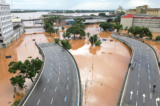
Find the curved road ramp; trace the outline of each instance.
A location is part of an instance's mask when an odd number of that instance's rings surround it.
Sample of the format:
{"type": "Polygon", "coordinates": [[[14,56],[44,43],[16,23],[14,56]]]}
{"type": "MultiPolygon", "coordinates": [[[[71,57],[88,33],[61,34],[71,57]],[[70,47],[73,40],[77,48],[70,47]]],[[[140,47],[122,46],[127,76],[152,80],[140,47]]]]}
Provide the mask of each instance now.
{"type": "Polygon", "coordinates": [[[126,76],[122,89],[118,103],[118,106],[160,106],[160,71],[159,69],[157,60],[156,55],[152,48],[146,44],[134,39],[121,36],[112,34],[111,36],[114,38],[119,40],[124,43],[132,49],[132,56],[128,70],[126,76]],[[156,86],[155,89],[154,88],[154,84],[156,86]],[[153,89],[154,89],[154,91],[153,93],[153,89]]]}
{"type": "Polygon", "coordinates": [[[43,70],[42,71],[40,74],[41,74],[30,93],[29,93],[27,97],[22,104],[22,106],[81,106],[79,105],[80,103],[80,79],[78,75],[78,68],[73,58],[69,53],[69,52],[64,49],[60,46],[56,44],[52,43],[44,43],[42,44],[38,44],[38,46],[42,51],[45,57],[43,70]]]}

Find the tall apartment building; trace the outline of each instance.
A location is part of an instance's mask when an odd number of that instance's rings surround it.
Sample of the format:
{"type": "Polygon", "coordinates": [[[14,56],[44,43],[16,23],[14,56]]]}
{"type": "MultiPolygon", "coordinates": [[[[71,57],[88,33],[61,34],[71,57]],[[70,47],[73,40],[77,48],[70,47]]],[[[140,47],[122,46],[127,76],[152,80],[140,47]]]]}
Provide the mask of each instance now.
{"type": "Polygon", "coordinates": [[[5,2],[4,0],[0,0],[0,48],[4,48],[6,47],[11,43],[14,36],[14,32],[12,23],[10,9],[10,5],[5,2]]]}
{"type": "Polygon", "coordinates": [[[137,9],[131,9],[127,10],[125,15],[130,14],[144,14],[153,15],[160,16],[160,8],[148,8],[148,5],[142,5],[144,6],[139,6],[135,8],[137,9]]]}
{"type": "Polygon", "coordinates": [[[160,17],[158,16],[154,16],[142,14],[127,14],[129,15],[125,15],[121,17],[121,22],[120,22],[123,26],[123,28],[128,27],[134,26],[143,27],[148,27],[151,31],[152,32],[160,32],[160,17]]]}

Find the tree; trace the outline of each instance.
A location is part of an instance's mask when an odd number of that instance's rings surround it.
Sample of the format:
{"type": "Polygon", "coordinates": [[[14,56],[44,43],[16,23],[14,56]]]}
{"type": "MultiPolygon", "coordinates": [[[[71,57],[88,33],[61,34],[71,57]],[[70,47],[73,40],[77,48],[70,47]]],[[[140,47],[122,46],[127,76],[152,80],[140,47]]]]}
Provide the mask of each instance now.
{"type": "Polygon", "coordinates": [[[104,22],[100,24],[99,27],[100,27],[105,31],[108,29],[112,28],[112,25],[111,24],[107,22],[104,22]]]}
{"type": "Polygon", "coordinates": [[[64,30],[65,29],[62,25],[62,30],[64,30]]]}
{"type": "Polygon", "coordinates": [[[92,14],[89,16],[97,16],[93,14],[92,14]]]}
{"type": "Polygon", "coordinates": [[[127,31],[128,29],[127,25],[124,30],[127,31]]]}
{"type": "Polygon", "coordinates": [[[72,26],[76,26],[81,28],[84,29],[86,28],[86,26],[83,22],[86,20],[83,18],[76,18],[73,24],[72,25],[72,26]]]}
{"type": "Polygon", "coordinates": [[[74,39],[75,37],[76,34],[80,34],[80,38],[81,37],[85,36],[85,33],[83,29],[79,27],[75,26],[70,26],[72,27],[68,28],[66,32],[70,32],[69,33],[74,35],[74,39]]]}
{"type": "Polygon", "coordinates": [[[56,38],[54,39],[55,43],[59,44],[60,40],[59,38],[56,38]]]}
{"type": "Polygon", "coordinates": [[[44,26],[45,31],[47,31],[48,27],[52,25],[48,22],[46,22],[44,26]]]}
{"type": "Polygon", "coordinates": [[[106,16],[106,14],[104,13],[99,13],[98,17],[99,16],[106,16]]]}
{"type": "Polygon", "coordinates": [[[66,32],[66,37],[69,39],[71,36],[70,32],[66,32]]]}
{"type": "Polygon", "coordinates": [[[151,32],[149,32],[151,31],[147,32],[147,36],[150,37],[151,40],[153,36],[151,32]]]}
{"type": "Polygon", "coordinates": [[[156,39],[158,41],[160,41],[160,36],[157,36],[156,39]]]}
{"type": "Polygon", "coordinates": [[[89,32],[85,34],[89,37],[88,38],[90,37],[90,33],[89,32]]]}
{"type": "Polygon", "coordinates": [[[61,44],[64,48],[69,50],[70,49],[72,48],[71,43],[70,45],[69,40],[63,40],[62,39],[61,44]]]}
{"type": "Polygon", "coordinates": [[[119,29],[123,28],[123,25],[119,24],[115,24],[114,28],[118,30],[116,31],[119,32],[119,29]]]}
{"type": "Polygon", "coordinates": [[[140,34],[141,30],[142,29],[136,26],[132,26],[127,30],[135,36],[138,34],[140,34]]]}
{"type": "Polygon", "coordinates": [[[65,40],[66,37],[66,33],[65,31],[62,35],[65,40]]]}
{"type": "Polygon", "coordinates": [[[55,31],[53,27],[51,26],[50,25],[47,29],[47,32],[50,33],[50,37],[52,32],[53,34],[55,31]]]}
{"type": "Polygon", "coordinates": [[[96,46],[100,46],[102,43],[100,39],[98,39],[95,44],[96,46]]]}
{"type": "Polygon", "coordinates": [[[55,18],[53,16],[49,17],[49,19],[47,20],[52,26],[55,21],[55,18]]]}
{"type": "Polygon", "coordinates": [[[94,35],[89,38],[89,40],[92,46],[96,41],[97,43],[98,38],[97,34],[94,35]]]}
{"type": "Polygon", "coordinates": [[[31,80],[33,82],[32,76],[33,77],[35,77],[36,73],[39,73],[39,69],[40,70],[43,63],[43,61],[42,61],[37,57],[36,59],[32,59],[30,62],[27,58],[23,64],[21,61],[17,62],[12,61],[8,66],[9,66],[9,70],[7,70],[11,73],[17,74],[16,75],[16,76],[11,78],[10,80],[12,85],[15,86],[17,83],[22,89],[25,81],[25,78],[27,78],[31,80]]]}

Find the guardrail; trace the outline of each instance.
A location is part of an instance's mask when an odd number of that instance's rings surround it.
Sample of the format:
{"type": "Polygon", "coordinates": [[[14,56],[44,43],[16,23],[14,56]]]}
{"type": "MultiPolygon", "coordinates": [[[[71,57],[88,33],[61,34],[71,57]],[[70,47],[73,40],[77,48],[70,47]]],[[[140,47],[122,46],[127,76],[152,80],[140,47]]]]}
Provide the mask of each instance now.
{"type": "MultiPolygon", "coordinates": [[[[22,106],[25,101],[32,90],[36,83],[41,74],[42,70],[44,66],[44,62],[43,64],[40,71],[39,72],[39,73],[36,78],[27,92],[18,105],[18,106],[22,106]]],[[[42,56],[42,60],[44,61],[45,60],[45,56],[43,52],[39,46],[38,47],[37,43],[35,43],[38,48],[41,52],[42,56]]]]}
{"type": "Polygon", "coordinates": [[[75,63],[76,67],[78,71],[78,75],[79,79],[78,77],[79,83],[79,106],[82,106],[83,104],[83,96],[81,84],[81,79],[79,69],[76,61],[72,54],[66,49],[62,46],[58,44],[56,45],[58,45],[65,49],[69,54],[72,58],[75,63]]]}
{"type": "Polygon", "coordinates": [[[112,35],[110,36],[124,43],[132,50],[132,54],[130,60],[127,70],[123,83],[120,93],[117,103],[117,106],[120,106],[121,101],[124,89],[125,89],[125,85],[127,81],[127,79],[126,81],[128,74],[129,76],[129,70],[131,62],[133,58],[134,50],[131,45],[127,42],[121,39],[114,37],[112,35]]]}

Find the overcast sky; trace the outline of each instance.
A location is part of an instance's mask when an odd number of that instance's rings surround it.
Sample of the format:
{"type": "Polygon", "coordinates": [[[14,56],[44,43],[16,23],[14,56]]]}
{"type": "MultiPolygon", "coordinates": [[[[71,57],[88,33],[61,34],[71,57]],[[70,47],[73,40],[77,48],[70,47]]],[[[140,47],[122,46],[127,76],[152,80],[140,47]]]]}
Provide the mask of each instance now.
{"type": "Polygon", "coordinates": [[[108,10],[117,9],[119,5],[120,7],[121,5],[124,9],[128,9],[135,8],[137,6],[145,5],[149,5],[150,8],[160,8],[160,0],[10,0],[6,0],[7,3],[11,4],[11,1],[12,1],[13,6],[11,6],[11,9],[50,9],[67,10],[84,9],[94,10],[92,9],[99,10],[108,10]]]}

